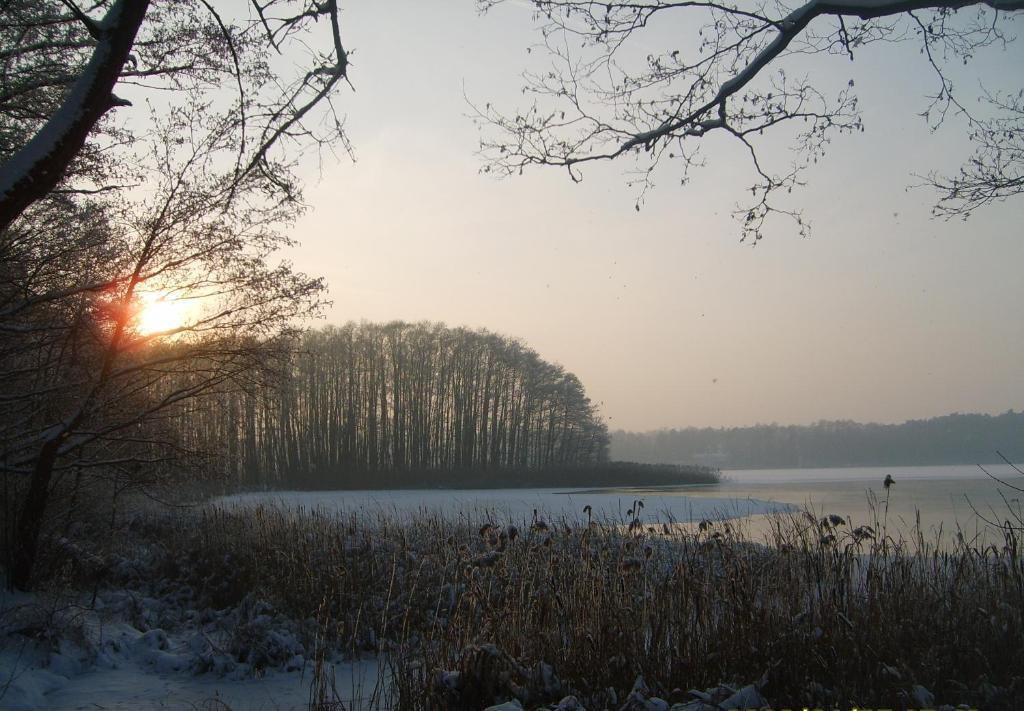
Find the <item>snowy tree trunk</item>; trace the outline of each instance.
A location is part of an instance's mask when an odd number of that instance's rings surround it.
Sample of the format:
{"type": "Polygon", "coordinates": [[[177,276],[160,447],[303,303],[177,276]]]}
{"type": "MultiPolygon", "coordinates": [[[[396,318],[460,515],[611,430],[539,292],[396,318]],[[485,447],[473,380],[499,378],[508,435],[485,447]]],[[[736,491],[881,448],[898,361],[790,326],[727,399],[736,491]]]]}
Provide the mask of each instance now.
{"type": "Polygon", "coordinates": [[[101,22],[89,24],[89,31],[97,38],[97,44],[89,61],[69,91],[61,106],[29,141],[0,167],[0,231],[4,230],[34,202],[44,197],[57,186],[71,163],[80,151],[93,127],[106,112],[118,103],[113,91],[149,5],[149,0],[116,0],[101,22]]]}

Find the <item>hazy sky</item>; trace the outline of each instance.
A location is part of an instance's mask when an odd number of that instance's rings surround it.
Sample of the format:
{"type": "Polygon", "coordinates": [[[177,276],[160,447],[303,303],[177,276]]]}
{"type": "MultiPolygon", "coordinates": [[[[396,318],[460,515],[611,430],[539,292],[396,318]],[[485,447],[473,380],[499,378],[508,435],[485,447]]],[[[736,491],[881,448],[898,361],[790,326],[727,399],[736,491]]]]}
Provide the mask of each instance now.
{"type": "MultiPolygon", "coordinates": [[[[638,214],[621,163],[593,165],[578,185],[557,169],[529,171],[519,178],[499,180],[479,174],[478,137],[462,95],[511,108],[521,99],[519,72],[543,59],[525,48],[537,41],[528,8],[510,3],[480,18],[470,0],[353,3],[343,14],[356,93],[341,97],[358,162],[325,160],[319,183],[306,192],[313,209],[295,228],[302,247],[289,255],[300,268],[327,278],[334,303],[327,320],[429,320],[489,329],[521,337],[542,355],[579,375],[613,428],[740,425],[761,422],[804,423],[822,419],[893,421],[963,411],[997,412],[1024,407],[1024,199],[989,208],[965,223],[930,219],[931,192],[906,189],[915,172],[955,167],[970,151],[956,127],[930,134],[919,114],[934,83],[915,47],[868,48],[852,63],[840,57],[804,69],[818,73],[832,93],[854,77],[864,111],[865,133],[837,138],[824,164],[806,175],[810,185],[797,196],[814,228],[808,240],[780,220],[756,248],[741,244],[730,212],[751,180],[748,162],[725,140],[706,143],[707,165],[682,189],[669,171],[638,214]]],[[[970,93],[979,79],[1010,86],[1024,65],[1024,43],[980,57],[959,80],[970,93]]],[[[773,154],[784,156],[788,143],[780,141],[773,154]]]]}

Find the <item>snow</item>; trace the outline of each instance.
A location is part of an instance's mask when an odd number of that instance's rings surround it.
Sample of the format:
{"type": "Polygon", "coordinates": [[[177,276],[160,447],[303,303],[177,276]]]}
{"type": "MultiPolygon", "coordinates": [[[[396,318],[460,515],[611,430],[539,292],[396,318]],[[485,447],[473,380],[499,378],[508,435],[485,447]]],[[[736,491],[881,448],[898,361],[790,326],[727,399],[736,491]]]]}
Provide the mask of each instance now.
{"type": "Polygon", "coordinates": [[[507,702],[487,707],[484,711],[523,711],[522,705],[516,700],[512,700],[507,702]]]}
{"type": "Polygon", "coordinates": [[[911,698],[916,705],[921,708],[930,708],[935,706],[935,697],[927,688],[918,684],[914,684],[911,689],[911,698]]]}
{"type": "MultiPolygon", "coordinates": [[[[133,597],[127,590],[100,592],[94,611],[62,600],[61,605],[34,595],[2,593],[0,600],[0,706],[3,711],[33,711],[37,709],[84,709],[193,708],[216,701],[236,709],[307,709],[314,665],[296,650],[302,648],[290,627],[258,605],[249,606],[248,633],[258,633],[263,665],[242,663],[220,649],[227,627],[240,624],[237,611],[203,624],[180,609],[170,609],[166,599],[133,597]],[[177,616],[181,623],[172,630],[155,627],[146,630],[147,621],[166,621],[177,616]]],[[[326,662],[346,709],[368,708],[382,668],[377,659],[370,657],[351,662],[338,658],[326,662]]]]}
{"type": "MultiPolygon", "coordinates": [[[[39,164],[44,162],[66,138],[83,114],[97,76],[111,54],[111,40],[105,39],[98,43],[91,57],[72,86],[62,104],[32,138],[6,161],[0,174],[0,199],[5,199],[14,189],[39,164]]],[[[108,12],[101,25],[113,27],[119,21],[125,2],[118,2],[108,12]]]]}
{"type": "MultiPolygon", "coordinates": [[[[235,709],[306,709],[308,704],[311,671],[273,671],[260,678],[223,676],[212,673],[193,675],[175,666],[152,666],[151,660],[129,652],[115,657],[113,667],[97,666],[77,674],[62,664],[61,655],[51,661],[50,669],[32,664],[9,654],[0,656],[0,666],[14,677],[5,695],[0,698],[0,709],[12,711],[33,711],[37,709],[94,709],[189,708],[211,700],[218,700],[235,709]]],[[[347,709],[369,708],[368,699],[376,681],[377,663],[373,660],[364,660],[356,663],[335,662],[333,666],[338,690],[347,709]]]]}
{"type": "MultiPolygon", "coordinates": [[[[26,708],[89,709],[188,708],[215,699],[234,709],[305,709],[308,705],[310,676],[296,673],[273,673],[258,679],[227,679],[209,675],[196,677],[162,674],[154,675],[147,670],[132,668],[95,672],[72,679],[61,689],[47,698],[46,705],[26,708]]],[[[339,690],[351,689],[360,679],[375,673],[365,665],[340,664],[335,667],[339,690]]],[[[342,695],[345,708],[360,708],[352,702],[357,694],[342,695]]]]}
{"type": "Polygon", "coordinates": [[[734,694],[718,704],[722,708],[741,708],[745,709],[750,708],[763,708],[768,702],[760,693],[757,687],[753,685],[749,685],[740,689],[734,694]]]}
{"type": "Polygon", "coordinates": [[[503,704],[497,704],[494,706],[489,706],[482,711],[522,711],[522,705],[517,701],[513,700],[511,701],[507,701],[503,704]]]}

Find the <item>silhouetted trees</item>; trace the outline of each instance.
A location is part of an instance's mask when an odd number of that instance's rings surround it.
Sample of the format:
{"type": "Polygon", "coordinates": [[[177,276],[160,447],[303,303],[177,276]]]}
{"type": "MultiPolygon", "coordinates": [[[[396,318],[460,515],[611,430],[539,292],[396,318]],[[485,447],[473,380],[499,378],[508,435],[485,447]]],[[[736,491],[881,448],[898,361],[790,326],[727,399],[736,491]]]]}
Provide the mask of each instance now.
{"type": "Polygon", "coordinates": [[[263,0],[240,4],[187,0],[14,0],[0,3],[0,474],[0,547],[9,584],[24,589],[31,584],[40,541],[54,531],[54,509],[81,501],[65,489],[110,490],[150,486],[184,455],[174,426],[186,401],[211,398],[256,379],[290,342],[293,321],[316,312],[324,285],[280,261],[277,251],[293,243],[282,230],[303,212],[297,164],[304,151],[348,144],[332,103],[349,69],[335,0],[263,0]],[[180,317],[158,323],[147,318],[150,309],[178,308],[180,317]]]}
{"type": "Polygon", "coordinates": [[[975,414],[956,414],[894,425],[857,423],[850,421],[824,421],[808,426],[762,425],[738,428],[689,428],[640,433],[620,431],[613,432],[611,450],[614,457],[642,462],[703,463],[725,468],[765,468],[965,464],[1001,462],[998,451],[1015,461],[1024,460],[1024,413],[1011,410],[999,415],[975,414]]]}
{"type": "Polygon", "coordinates": [[[224,396],[216,409],[199,403],[183,420],[192,447],[217,451],[230,477],[243,486],[385,486],[416,481],[429,485],[430,479],[407,476],[412,473],[473,471],[473,482],[486,485],[488,471],[564,469],[606,461],[608,434],[577,376],[543,360],[520,341],[488,332],[446,327],[439,324],[394,322],[386,324],[350,324],[307,333],[276,389],[253,388],[248,392],[224,396]]]}

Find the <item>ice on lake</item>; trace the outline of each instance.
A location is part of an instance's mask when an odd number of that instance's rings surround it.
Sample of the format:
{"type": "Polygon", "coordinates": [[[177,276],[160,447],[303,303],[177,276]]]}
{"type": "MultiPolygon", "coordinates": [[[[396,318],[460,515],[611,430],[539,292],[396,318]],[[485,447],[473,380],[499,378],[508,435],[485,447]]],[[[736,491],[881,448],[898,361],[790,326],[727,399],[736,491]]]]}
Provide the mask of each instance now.
{"type": "Polygon", "coordinates": [[[583,508],[590,505],[593,519],[611,522],[627,522],[636,501],[643,501],[642,518],[647,523],[682,523],[710,519],[742,518],[762,514],[796,510],[792,504],[748,497],[694,497],[673,489],[649,489],[636,493],[611,489],[552,489],[505,489],[483,490],[455,489],[329,491],[283,491],[242,493],[216,499],[216,504],[229,507],[248,507],[270,505],[296,509],[317,509],[330,512],[409,516],[423,513],[438,514],[455,519],[464,518],[474,521],[486,518],[529,521],[535,513],[549,518],[574,520],[587,518],[583,508]]]}

